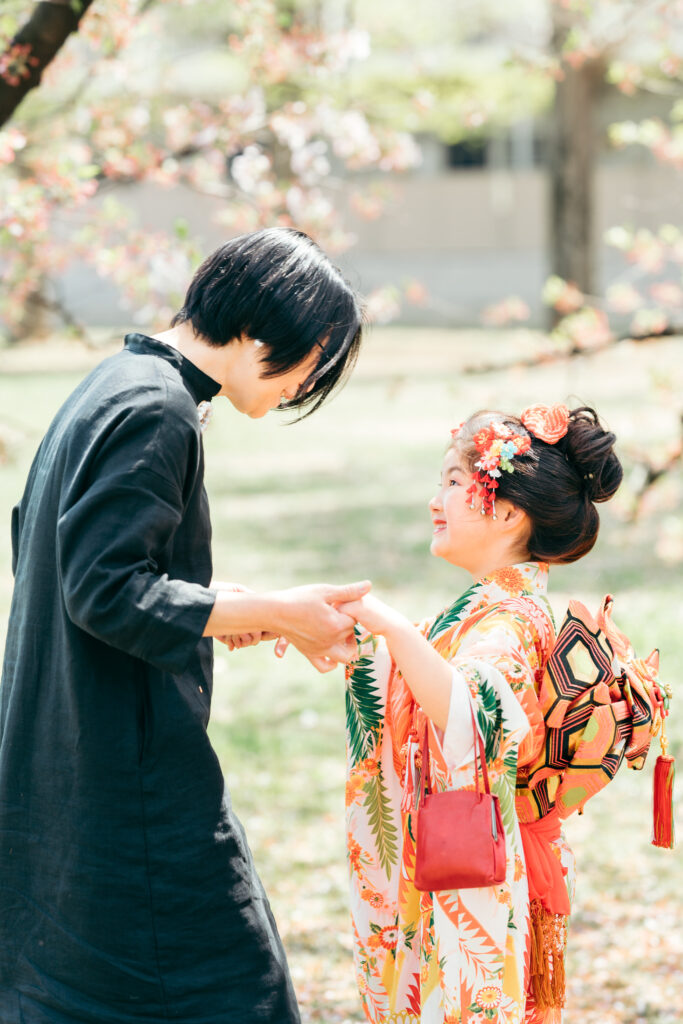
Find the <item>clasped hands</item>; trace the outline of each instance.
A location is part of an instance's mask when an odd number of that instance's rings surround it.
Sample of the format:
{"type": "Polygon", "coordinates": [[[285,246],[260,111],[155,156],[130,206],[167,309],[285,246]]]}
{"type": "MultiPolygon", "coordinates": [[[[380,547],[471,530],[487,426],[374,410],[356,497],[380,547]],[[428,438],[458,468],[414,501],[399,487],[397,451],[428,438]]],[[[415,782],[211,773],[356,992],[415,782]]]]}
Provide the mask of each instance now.
{"type": "Polygon", "coordinates": [[[392,614],[392,609],[373,598],[367,598],[372,584],[367,581],[340,586],[314,584],[258,595],[240,585],[213,581],[210,587],[219,591],[250,595],[254,605],[253,616],[266,628],[250,629],[235,633],[210,632],[231,650],[254,645],[264,641],[275,640],[275,654],[282,657],[290,643],[306,656],[318,671],[327,672],[335,668],[338,663],[347,663],[354,660],[358,652],[353,630],[358,621],[371,632],[382,633],[392,614]]]}

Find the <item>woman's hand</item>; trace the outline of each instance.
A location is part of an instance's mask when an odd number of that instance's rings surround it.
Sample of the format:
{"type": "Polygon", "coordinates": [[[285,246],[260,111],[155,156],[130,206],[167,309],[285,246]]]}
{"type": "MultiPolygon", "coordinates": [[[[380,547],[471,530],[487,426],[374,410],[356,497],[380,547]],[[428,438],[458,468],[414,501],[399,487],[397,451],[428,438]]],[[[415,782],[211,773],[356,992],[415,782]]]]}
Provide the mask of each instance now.
{"type": "Polygon", "coordinates": [[[373,634],[386,636],[391,633],[411,625],[405,616],[373,595],[367,595],[359,600],[344,603],[338,606],[340,611],[352,617],[363,627],[373,634]]]}
{"type": "Polygon", "coordinates": [[[214,638],[227,646],[230,651],[256,645],[264,641],[280,640],[279,634],[261,631],[256,631],[248,633],[218,636],[214,638]]]}
{"type": "Polygon", "coordinates": [[[371,594],[359,600],[347,602],[339,606],[341,611],[351,616],[365,628],[374,634],[384,636],[389,651],[410,690],[425,713],[439,729],[445,730],[448,719],[452,686],[452,670],[449,664],[429,643],[416,627],[402,614],[371,594]]]}

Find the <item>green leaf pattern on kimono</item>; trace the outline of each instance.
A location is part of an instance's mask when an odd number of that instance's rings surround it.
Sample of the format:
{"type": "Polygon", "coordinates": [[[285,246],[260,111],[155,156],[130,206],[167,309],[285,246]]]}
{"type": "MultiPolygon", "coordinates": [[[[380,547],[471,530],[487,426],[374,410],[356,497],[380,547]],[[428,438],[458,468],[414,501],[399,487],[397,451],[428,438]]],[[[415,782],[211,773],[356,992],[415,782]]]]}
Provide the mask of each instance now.
{"type": "Polygon", "coordinates": [[[389,878],[392,866],[398,861],[398,830],[392,819],[391,810],[381,772],[368,780],[363,788],[367,796],[365,803],[369,823],[376,846],[379,862],[389,878]]]}
{"type": "Polygon", "coordinates": [[[371,657],[363,656],[355,664],[347,680],[346,693],[346,715],[348,743],[353,765],[367,757],[375,746],[382,726],[383,714],[382,702],[373,671],[373,662],[371,657]]]}

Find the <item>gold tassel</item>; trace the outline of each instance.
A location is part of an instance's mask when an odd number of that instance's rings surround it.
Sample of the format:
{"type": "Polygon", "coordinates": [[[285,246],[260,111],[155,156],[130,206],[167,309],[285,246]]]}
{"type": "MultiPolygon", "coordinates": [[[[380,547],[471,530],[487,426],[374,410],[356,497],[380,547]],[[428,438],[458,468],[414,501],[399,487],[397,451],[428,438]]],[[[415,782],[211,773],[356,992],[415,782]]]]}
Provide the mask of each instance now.
{"type": "Polygon", "coordinates": [[[545,908],[540,900],[536,899],[531,902],[530,969],[530,985],[535,1004],[541,1010],[564,1007],[565,999],[565,965],[564,961],[567,919],[562,914],[553,914],[545,908]]]}

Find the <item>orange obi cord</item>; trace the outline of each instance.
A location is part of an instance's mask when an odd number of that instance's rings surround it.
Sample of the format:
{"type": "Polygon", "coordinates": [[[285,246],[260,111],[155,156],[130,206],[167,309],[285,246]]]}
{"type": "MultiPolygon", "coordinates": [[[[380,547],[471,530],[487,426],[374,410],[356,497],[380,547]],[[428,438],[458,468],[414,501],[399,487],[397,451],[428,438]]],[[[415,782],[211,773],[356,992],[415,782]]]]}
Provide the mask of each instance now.
{"type": "Polygon", "coordinates": [[[534,822],[520,824],[527,871],[530,901],[530,990],[538,1010],[564,1007],[565,993],[565,953],[568,917],[571,911],[565,880],[565,872],[550,843],[560,837],[560,821],[558,811],[554,810],[534,822]]]}

